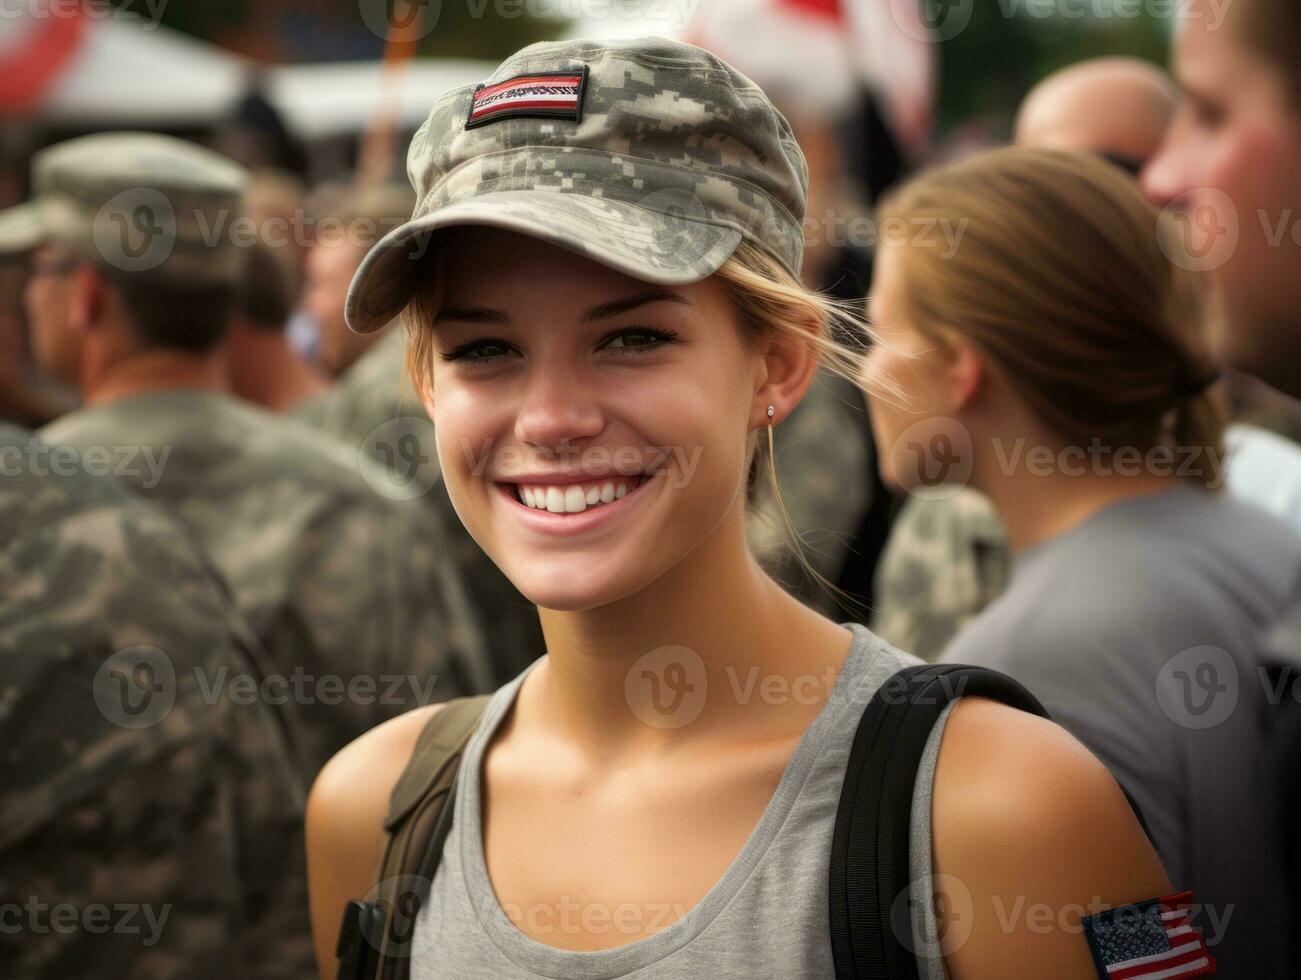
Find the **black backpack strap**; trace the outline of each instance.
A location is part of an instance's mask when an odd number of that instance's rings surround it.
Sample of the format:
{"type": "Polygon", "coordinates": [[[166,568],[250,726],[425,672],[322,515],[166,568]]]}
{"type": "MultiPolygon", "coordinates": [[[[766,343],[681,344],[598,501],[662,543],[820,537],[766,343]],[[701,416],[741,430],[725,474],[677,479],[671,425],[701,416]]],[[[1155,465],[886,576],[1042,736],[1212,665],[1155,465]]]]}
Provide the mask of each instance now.
{"type": "Polygon", "coordinates": [[[416,915],[427,896],[451,826],[457,773],[465,747],[477,727],[491,695],[450,700],[430,718],[421,732],[406,767],[394,787],[384,825],[388,838],[375,891],[376,901],[349,901],[343,916],[336,953],[339,960],[338,980],[404,980],[409,974],[410,943],[416,915]]]}
{"type": "MultiPolygon", "coordinates": [[[[916,980],[921,976],[912,947],[912,903],[898,899],[912,885],[909,852],[914,783],[927,742],[939,716],[952,701],[965,696],[985,697],[1046,718],[1051,717],[1039,701],[1021,683],[995,670],[958,664],[924,664],[901,669],[881,685],[865,709],[853,740],[838,807],[829,866],[830,931],[836,979],[867,978],[874,980],[916,980]]],[[[1148,828],[1134,799],[1121,787],[1146,834],[1148,828]]]]}

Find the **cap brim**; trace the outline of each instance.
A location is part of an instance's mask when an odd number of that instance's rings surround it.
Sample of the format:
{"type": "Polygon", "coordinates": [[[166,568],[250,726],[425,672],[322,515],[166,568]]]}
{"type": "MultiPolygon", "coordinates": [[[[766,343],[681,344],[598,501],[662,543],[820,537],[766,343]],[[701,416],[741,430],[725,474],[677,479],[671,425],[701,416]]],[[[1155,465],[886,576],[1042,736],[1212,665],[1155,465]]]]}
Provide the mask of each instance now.
{"type": "Polygon", "coordinates": [[[40,202],[35,200],[0,211],[0,256],[15,256],[34,250],[48,237],[48,230],[45,219],[45,212],[40,202]]]}
{"type": "Polygon", "coordinates": [[[742,232],[736,228],[690,217],[703,212],[688,193],[658,192],[653,202],[664,210],[577,193],[529,190],[485,194],[439,209],[398,228],[379,241],[362,262],[349,288],[345,316],[353,332],[368,333],[383,327],[404,309],[417,287],[421,263],[437,230],[454,226],[483,225],[514,231],[563,247],[637,279],[663,285],[680,285],[700,281],[717,271],[741,242],[742,232]]]}

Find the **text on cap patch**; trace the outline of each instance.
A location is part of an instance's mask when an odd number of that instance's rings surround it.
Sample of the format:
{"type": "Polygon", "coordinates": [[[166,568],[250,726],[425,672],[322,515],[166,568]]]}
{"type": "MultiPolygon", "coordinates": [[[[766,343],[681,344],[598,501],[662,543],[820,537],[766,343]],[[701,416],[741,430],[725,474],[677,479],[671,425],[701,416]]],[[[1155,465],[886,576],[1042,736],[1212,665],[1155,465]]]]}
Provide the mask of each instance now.
{"type": "Polygon", "coordinates": [[[580,68],[556,72],[532,72],[490,85],[481,85],[473,94],[465,128],[469,129],[505,118],[532,117],[568,119],[577,122],[581,121],[583,99],[588,73],[587,65],[580,68]]]}

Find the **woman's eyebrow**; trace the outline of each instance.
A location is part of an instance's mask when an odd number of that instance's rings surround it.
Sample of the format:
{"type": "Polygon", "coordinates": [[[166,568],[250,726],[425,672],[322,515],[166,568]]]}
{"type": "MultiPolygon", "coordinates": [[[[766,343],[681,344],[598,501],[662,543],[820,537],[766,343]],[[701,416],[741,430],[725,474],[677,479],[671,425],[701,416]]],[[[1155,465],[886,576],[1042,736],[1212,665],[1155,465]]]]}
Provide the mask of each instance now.
{"type": "Polygon", "coordinates": [[[451,321],[469,323],[505,325],[509,323],[509,317],[502,311],[490,308],[462,307],[446,307],[438,312],[431,324],[438,324],[451,321]]]}
{"type": "Polygon", "coordinates": [[[674,302],[686,305],[693,305],[690,300],[677,293],[665,290],[653,290],[619,300],[593,306],[585,311],[582,318],[586,323],[611,317],[650,303],[664,301],[674,302]]]}
{"type": "MultiPolygon", "coordinates": [[[[607,303],[595,305],[587,309],[582,316],[583,322],[591,322],[612,317],[650,303],[666,301],[689,305],[693,305],[690,300],[675,292],[664,290],[653,290],[607,303]]],[[[452,321],[464,323],[504,325],[509,324],[510,318],[504,311],[485,307],[447,307],[439,312],[433,320],[434,324],[452,321]]]]}

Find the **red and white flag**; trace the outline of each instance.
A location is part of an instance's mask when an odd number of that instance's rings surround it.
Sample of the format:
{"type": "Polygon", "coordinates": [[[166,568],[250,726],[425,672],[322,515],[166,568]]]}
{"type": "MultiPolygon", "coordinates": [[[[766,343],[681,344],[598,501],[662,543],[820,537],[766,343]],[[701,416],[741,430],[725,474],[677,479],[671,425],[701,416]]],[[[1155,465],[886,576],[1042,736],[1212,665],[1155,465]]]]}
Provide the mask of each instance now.
{"type": "Polygon", "coordinates": [[[82,46],[88,27],[87,18],[79,5],[41,0],[28,0],[21,13],[15,12],[4,18],[4,27],[0,34],[0,113],[10,116],[28,114],[37,109],[82,46]]]}
{"type": "Polygon", "coordinates": [[[796,111],[812,111],[834,117],[851,105],[856,92],[864,85],[874,93],[888,124],[908,153],[917,159],[924,156],[931,138],[938,81],[938,39],[922,19],[921,0],[712,0],[697,13],[684,39],[712,50],[753,79],[773,97],[796,111]]]}
{"type": "Polygon", "coordinates": [[[1100,977],[1106,980],[1170,980],[1214,973],[1216,966],[1199,930],[1191,924],[1192,895],[1189,890],[1174,895],[1124,906],[1083,919],[1084,930],[1100,977]]]}
{"type": "Polygon", "coordinates": [[[581,120],[582,98],[586,75],[584,70],[567,72],[541,72],[518,76],[492,85],[481,87],[474,93],[466,128],[509,117],[530,116],[568,118],[577,121],[581,120]]]}

